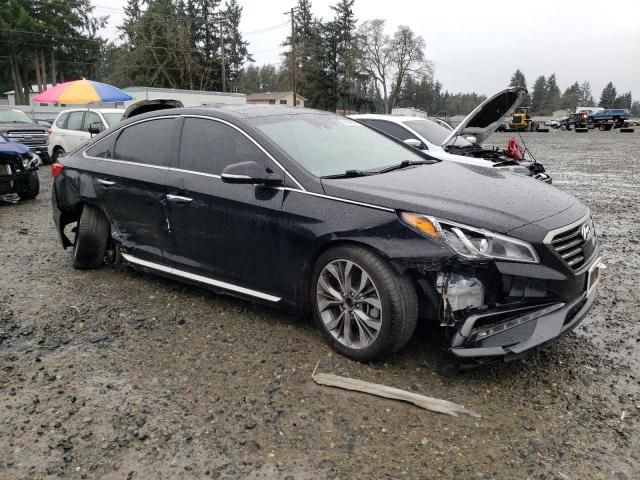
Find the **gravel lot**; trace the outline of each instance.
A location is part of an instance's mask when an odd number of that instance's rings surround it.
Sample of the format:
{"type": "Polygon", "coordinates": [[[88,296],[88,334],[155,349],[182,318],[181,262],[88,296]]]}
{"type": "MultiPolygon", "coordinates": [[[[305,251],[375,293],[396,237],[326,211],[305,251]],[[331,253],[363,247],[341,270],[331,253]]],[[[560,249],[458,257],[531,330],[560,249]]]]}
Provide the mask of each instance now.
{"type": "MultiPolygon", "coordinates": [[[[544,162],[558,187],[576,195],[592,207],[608,264],[593,311],[576,331],[539,354],[511,364],[465,372],[448,372],[436,331],[422,324],[409,346],[383,364],[359,364],[333,354],[309,320],[124,268],[80,272],[70,268],[70,251],[61,250],[50,215],[50,175],[47,167],[41,170],[42,193],[36,200],[17,204],[0,201],[0,479],[41,479],[306,478],[640,479],[640,144],[640,133],[598,132],[583,134],[554,131],[523,136],[538,159],[544,162]],[[482,414],[482,418],[448,416],[427,412],[406,404],[314,385],[310,376],[317,361],[321,371],[382,383],[461,403],[482,414]]],[[[490,141],[504,145],[511,134],[497,134],[490,141]]]]}

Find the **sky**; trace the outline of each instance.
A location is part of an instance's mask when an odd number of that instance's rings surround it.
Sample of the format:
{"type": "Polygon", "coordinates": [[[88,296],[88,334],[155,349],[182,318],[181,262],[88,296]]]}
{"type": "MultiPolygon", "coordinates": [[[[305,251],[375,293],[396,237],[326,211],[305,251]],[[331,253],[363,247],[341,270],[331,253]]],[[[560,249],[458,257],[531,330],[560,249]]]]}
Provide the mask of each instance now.
{"type": "MultiPolygon", "coordinates": [[[[611,80],[619,92],[631,91],[636,99],[640,98],[640,0],[533,0],[527,3],[497,0],[479,2],[467,0],[445,1],[421,0],[355,0],[354,13],[359,22],[379,18],[385,19],[388,33],[392,33],[400,25],[407,25],[426,40],[426,57],[434,63],[436,79],[450,92],[476,92],[489,95],[507,86],[513,72],[518,68],[524,72],[530,90],[537,76],[555,74],[562,91],[575,81],[589,80],[596,100],[605,85],[611,80]]],[[[281,44],[290,30],[287,11],[296,4],[296,0],[240,0],[243,10],[241,28],[256,64],[280,62],[281,44]]],[[[109,39],[117,39],[117,27],[123,19],[122,9],[127,0],[92,0],[97,15],[109,15],[109,25],[99,33],[109,39]]],[[[311,0],[314,16],[326,19],[333,18],[330,6],[338,0],[311,0]]]]}

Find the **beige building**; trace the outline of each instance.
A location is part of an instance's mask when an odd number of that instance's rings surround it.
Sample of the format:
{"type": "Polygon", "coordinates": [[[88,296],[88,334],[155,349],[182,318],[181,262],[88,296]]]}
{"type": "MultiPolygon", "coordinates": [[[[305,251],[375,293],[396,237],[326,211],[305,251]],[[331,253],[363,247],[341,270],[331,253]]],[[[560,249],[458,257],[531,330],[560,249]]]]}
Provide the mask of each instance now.
{"type": "MultiPolygon", "coordinates": [[[[293,106],[293,92],[289,91],[284,92],[276,92],[254,93],[247,96],[247,104],[267,104],[274,105],[293,106]]],[[[298,94],[296,96],[296,105],[300,107],[305,107],[305,98],[298,94]]]]}

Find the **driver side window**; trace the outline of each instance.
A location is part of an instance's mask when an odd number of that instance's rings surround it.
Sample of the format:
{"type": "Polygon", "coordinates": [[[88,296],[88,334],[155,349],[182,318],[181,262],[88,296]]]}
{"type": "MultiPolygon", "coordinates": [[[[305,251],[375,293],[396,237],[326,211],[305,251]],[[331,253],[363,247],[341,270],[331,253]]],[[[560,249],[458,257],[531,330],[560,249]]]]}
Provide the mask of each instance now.
{"type": "Polygon", "coordinates": [[[190,118],[185,118],[180,149],[180,169],[211,174],[220,175],[226,166],[233,164],[248,161],[253,161],[266,168],[268,164],[266,155],[250,140],[243,134],[234,128],[221,122],[200,118],[190,118]]]}

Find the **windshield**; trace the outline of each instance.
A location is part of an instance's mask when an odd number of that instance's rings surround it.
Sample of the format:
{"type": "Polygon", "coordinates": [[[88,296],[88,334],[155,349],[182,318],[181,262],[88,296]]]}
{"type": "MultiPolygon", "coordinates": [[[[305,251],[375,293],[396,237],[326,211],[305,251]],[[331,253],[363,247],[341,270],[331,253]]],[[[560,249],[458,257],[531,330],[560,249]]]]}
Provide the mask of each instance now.
{"type": "Polygon", "coordinates": [[[121,120],[124,112],[112,112],[108,113],[102,112],[102,114],[108,125],[106,126],[111,127],[119,123],[121,120]]]}
{"type": "MultiPolygon", "coordinates": [[[[437,145],[441,145],[450,134],[452,131],[432,121],[424,119],[417,119],[415,120],[402,121],[405,125],[414,130],[432,144],[437,145]]],[[[473,144],[458,135],[452,145],[460,147],[472,146],[473,144]]]]}
{"type": "Polygon", "coordinates": [[[32,119],[25,113],[20,110],[14,109],[7,110],[0,110],[0,123],[23,123],[30,124],[34,123],[32,119]]]}
{"type": "Polygon", "coordinates": [[[306,114],[283,115],[260,117],[251,120],[255,127],[281,148],[306,170],[317,177],[321,177],[341,174],[348,170],[371,171],[377,170],[406,161],[425,162],[424,157],[400,145],[369,128],[353,120],[335,115],[310,113],[306,114]]]}

